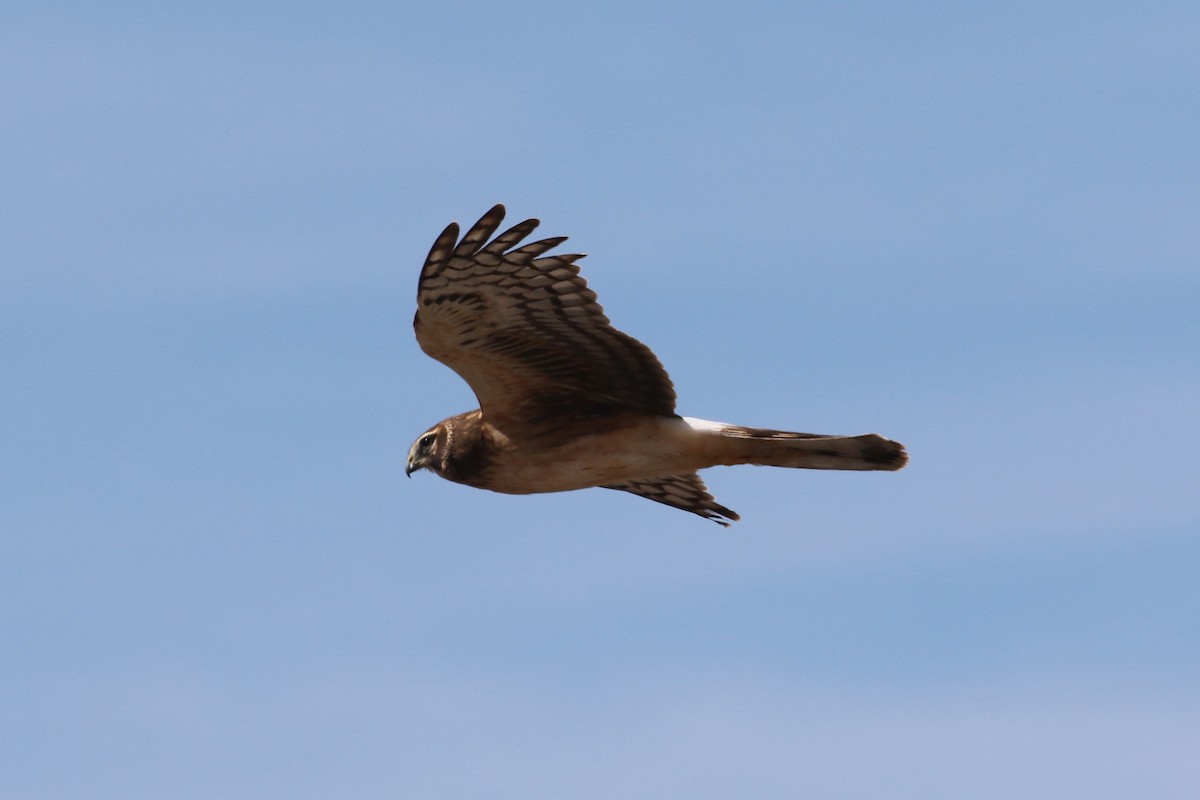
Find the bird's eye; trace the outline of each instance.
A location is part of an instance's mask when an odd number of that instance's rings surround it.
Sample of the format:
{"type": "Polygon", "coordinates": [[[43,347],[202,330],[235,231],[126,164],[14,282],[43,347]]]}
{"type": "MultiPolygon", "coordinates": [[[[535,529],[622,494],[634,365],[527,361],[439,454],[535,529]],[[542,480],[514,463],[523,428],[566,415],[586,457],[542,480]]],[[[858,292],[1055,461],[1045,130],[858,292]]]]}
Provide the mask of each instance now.
{"type": "Polygon", "coordinates": [[[424,450],[429,450],[436,440],[436,433],[429,433],[420,438],[418,445],[419,449],[424,450]]]}

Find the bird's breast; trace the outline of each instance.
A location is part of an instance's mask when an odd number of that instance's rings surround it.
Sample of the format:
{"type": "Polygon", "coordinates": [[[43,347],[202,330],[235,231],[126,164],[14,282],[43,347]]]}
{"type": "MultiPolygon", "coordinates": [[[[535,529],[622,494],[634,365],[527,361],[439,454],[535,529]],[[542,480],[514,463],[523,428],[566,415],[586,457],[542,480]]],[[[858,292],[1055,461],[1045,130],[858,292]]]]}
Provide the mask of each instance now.
{"type": "Polygon", "coordinates": [[[527,442],[497,436],[489,454],[487,470],[482,482],[473,485],[503,493],[520,494],[566,491],[642,479],[688,473],[700,467],[689,451],[688,441],[680,435],[679,421],[675,418],[640,415],[592,433],[584,429],[577,436],[560,438],[549,447],[534,440],[527,442]]]}

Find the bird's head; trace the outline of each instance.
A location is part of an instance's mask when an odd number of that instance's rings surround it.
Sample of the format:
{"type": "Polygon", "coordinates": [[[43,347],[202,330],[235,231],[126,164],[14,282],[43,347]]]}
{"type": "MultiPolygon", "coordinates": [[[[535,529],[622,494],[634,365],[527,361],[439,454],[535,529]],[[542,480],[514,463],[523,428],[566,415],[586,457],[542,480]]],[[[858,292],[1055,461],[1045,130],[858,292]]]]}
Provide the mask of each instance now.
{"type": "Polygon", "coordinates": [[[473,481],[486,467],[487,462],[481,411],[477,409],[442,420],[426,431],[414,442],[408,453],[405,471],[408,476],[420,469],[425,469],[447,480],[474,485],[473,481]]]}
{"type": "Polygon", "coordinates": [[[441,460],[440,456],[448,437],[447,426],[443,423],[439,423],[419,436],[409,450],[405,470],[406,476],[410,476],[415,471],[427,468],[434,473],[440,473],[441,460]]]}

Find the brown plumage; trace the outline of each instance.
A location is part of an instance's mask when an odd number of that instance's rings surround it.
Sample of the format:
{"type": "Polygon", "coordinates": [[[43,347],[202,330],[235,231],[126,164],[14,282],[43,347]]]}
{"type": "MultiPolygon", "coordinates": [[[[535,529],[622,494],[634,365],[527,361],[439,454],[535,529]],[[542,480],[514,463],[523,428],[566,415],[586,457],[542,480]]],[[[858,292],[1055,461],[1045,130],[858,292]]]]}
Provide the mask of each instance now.
{"type": "Polygon", "coordinates": [[[436,240],[421,272],[414,329],[421,349],[462,376],[475,392],[481,408],[443,420],[420,436],[409,452],[406,473],[425,468],[451,481],[500,492],[519,494],[570,490],[598,486],[626,491],[727,524],[739,515],[714,501],[696,471],[714,465],[753,464],[816,469],[899,470],[908,460],[902,445],[874,434],[840,437],[757,429],[677,416],[673,383],[648,347],[613,327],[575,265],[581,254],[544,255],[566,237],[545,239],[517,247],[539,224],[527,219],[492,239],[504,216],[504,206],[496,205],[459,240],[459,226],[452,222],[436,240]]]}

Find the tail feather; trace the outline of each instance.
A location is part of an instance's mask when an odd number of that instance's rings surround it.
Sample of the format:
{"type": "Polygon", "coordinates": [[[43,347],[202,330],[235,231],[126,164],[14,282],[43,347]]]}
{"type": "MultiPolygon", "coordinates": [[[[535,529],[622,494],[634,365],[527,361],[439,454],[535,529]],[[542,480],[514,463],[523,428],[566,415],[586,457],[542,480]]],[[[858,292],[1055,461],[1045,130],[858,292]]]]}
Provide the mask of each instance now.
{"type": "Polygon", "coordinates": [[[898,470],[906,465],[908,456],[903,445],[875,434],[867,434],[856,436],[831,436],[724,425],[717,430],[727,444],[730,460],[721,461],[725,464],[748,464],[796,468],[835,470],[898,470]]]}

